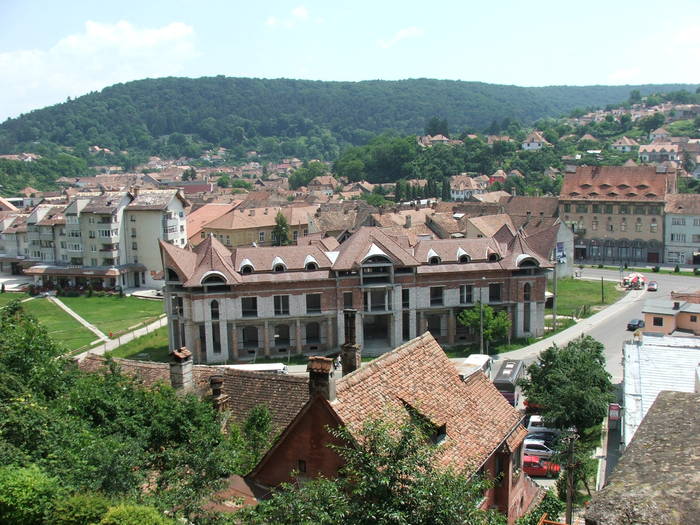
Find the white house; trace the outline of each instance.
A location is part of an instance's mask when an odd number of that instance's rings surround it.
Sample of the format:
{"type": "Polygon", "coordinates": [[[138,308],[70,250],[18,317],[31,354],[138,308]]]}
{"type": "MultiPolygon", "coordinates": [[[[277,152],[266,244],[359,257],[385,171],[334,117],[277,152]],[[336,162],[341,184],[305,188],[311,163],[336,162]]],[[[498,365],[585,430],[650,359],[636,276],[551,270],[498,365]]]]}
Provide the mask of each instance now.
{"type": "Polygon", "coordinates": [[[521,145],[523,150],[538,150],[547,145],[551,145],[543,136],[540,131],[534,131],[529,134],[521,145]]]}

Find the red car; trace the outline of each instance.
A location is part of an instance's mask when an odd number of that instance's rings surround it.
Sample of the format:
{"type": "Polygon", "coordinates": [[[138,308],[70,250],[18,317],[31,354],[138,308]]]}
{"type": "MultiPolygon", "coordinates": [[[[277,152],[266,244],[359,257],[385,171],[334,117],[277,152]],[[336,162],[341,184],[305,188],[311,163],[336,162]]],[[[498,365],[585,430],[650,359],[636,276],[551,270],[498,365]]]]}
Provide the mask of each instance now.
{"type": "Polygon", "coordinates": [[[533,477],[558,477],[560,470],[560,466],[541,457],[525,455],[523,458],[523,471],[527,474],[533,477]]]}

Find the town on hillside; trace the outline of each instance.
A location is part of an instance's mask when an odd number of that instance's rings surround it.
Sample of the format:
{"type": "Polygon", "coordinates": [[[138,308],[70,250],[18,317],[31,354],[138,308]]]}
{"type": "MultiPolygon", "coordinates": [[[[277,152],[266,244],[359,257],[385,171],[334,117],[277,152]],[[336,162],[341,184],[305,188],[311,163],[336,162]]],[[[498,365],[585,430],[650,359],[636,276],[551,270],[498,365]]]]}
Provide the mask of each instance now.
{"type": "Polygon", "coordinates": [[[522,125],[508,119],[483,130],[451,134],[446,120],[432,117],[421,135],[382,135],[329,156],[295,155],[212,144],[198,149],[195,137],[181,136],[182,146],[160,156],[111,149],[102,144],[44,152],[23,151],[0,156],[0,383],[22,391],[0,396],[0,458],[0,521],[22,523],[79,523],[56,518],[87,508],[97,523],[133,504],[148,523],[367,523],[372,516],[400,515],[399,523],[558,524],[691,524],[699,516],[700,331],[700,93],[642,95],[634,90],[624,103],[522,125]],[[39,479],[50,496],[36,521],[18,517],[32,505],[12,502],[3,486],[27,486],[38,492],[39,479]],[[433,518],[442,512],[468,521],[433,518]]]}

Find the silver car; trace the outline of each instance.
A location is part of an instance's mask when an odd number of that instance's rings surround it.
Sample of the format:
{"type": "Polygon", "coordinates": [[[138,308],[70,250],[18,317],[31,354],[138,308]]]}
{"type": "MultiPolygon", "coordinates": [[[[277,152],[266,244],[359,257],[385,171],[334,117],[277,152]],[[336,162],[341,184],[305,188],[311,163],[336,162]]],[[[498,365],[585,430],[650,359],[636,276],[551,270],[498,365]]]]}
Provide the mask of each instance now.
{"type": "Polygon", "coordinates": [[[544,440],[534,439],[524,439],[524,454],[527,455],[536,456],[545,458],[549,458],[556,452],[546,444],[544,440]]]}

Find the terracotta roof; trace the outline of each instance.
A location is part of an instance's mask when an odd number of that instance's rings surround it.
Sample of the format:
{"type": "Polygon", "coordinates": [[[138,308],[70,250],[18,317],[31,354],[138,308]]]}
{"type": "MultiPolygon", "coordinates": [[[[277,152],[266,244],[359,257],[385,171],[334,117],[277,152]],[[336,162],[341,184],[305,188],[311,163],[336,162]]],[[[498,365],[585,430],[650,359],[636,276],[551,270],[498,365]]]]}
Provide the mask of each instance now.
{"type": "Polygon", "coordinates": [[[0,196],[0,211],[17,211],[17,208],[11,203],[4,198],[0,196]]]}
{"type": "Polygon", "coordinates": [[[485,238],[490,238],[504,225],[508,227],[512,233],[515,233],[515,228],[509,215],[505,214],[495,214],[497,215],[492,215],[468,218],[468,222],[470,223],[483,234],[485,238]]]}
{"type": "Polygon", "coordinates": [[[357,431],[368,418],[377,417],[399,421],[408,419],[410,411],[416,411],[437,427],[445,426],[446,442],[439,455],[439,461],[460,470],[476,471],[511,435],[515,434],[511,442],[519,440],[522,433],[522,415],[510,405],[482,373],[472,374],[466,382],[461,381],[456,368],[429,332],[427,332],[338,380],[336,386],[336,398],[330,405],[351,432],[357,431]]]}
{"type": "Polygon", "coordinates": [[[511,193],[502,190],[494,191],[472,195],[474,199],[485,203],[499,203],[500,199],[504,197],[509,197],[511,193]]]}
{"type": "Polygon", "coordinates": [[[51,226],[65,224],[66,222],[65,218],[64,213],[66,206],[54,206],[47,212],[41,220],[36,223],[37,226],[51,226]]]}
{"type": "Polygon", "coordinates": [[[258,208],[254,208],[244,209],[239,207],[204,225],[203,228],[209,229],[226,230],[235,230],[268,227],[275,227],[275,217],[280,210],[285,217],[289,226],[307,225],[310,217],[316,212],[318,206],[287,207],[282,208],[278,207],[258,208]]]}
{"type": "Polygon", "coordinates": [[[700,216],[700,194],[670,194],[666,196],[665,213],[667,214],[690,215],[700,216]]]}
{"type": "Polygon", "coordinates": [[[314,186],[329,186],[334,188],[339,185],[339,181],[329,174],[324,176],[319,176],[312,179],[308,184],[309,187],[314,186]]]}
{"type": "Polygon", "coordinates": [[[194,271],[184,283],[184,286],[190,287],[200,285],[202,279],[211,272],[215,272],[224,276],[226,280],[226,284],[231,284],[241,282],[240,276],[232,266],[231,254],[225,246],[212,235],[209,235],[193,250],[196,255],[196,261],[194,271]]]}
{"type": "Polygon", "coordinates": [[[679,153],[679,145],[675,144],[656,142],[654,143],[640,146],[639,151],[640,153],[649,152],[661,153],[668,152],[672,152],[679,153]]]}
{"type": "Polygon", "coordinates": [[[558,202],[558,197],[542,197],[520,196],[508,196],[501,199],[499,202],[503,208],[504,213],[513,216],[527,216],[528,212],[533,216],[537,216],[541,215],[547,217],[557,216],[558,202]]]}
{"type": "Polygon", "coordinates": [[[598,139],[589,133],[587,133],[583,135],[579,140],[583,141],[584,140],[592,141],[594,142],[598,142],[598,139]]]}
{"type": "Polygon", "coordinates": [[[472,178],[467,175],[455,175],[450,178],[450,186],[452,191],[458,191],[473,190],[480,189],[478,185],[472,178]]]}
{"type": "Polygon", "coordinates": [[[669,132],[662,127],[660,127],[650,133],[653,135],[670,135],[669,132]]]}
{"type": "Polygon", "coordinates": [[[500,248],[496,242],[490,238],[476,238],[474,239],[455,239],[423,240],[419,241],[414,250],[415,258],[423,264],[427,264],[430,258],[434,256],[438,256],[442,263],[458,262],[461,255],[467,255],[473,261],[483,261],[487,259],[490,253],[500,253],[500,248]]]}
{"type": "Polygon", "coordinates": [[[307,262],[315,262],[320,269],[329,269],[333,265],[322,249],[316,245],[292,245],[281,247],[237,247],[233,256],[233,266],[236,271],[240,271],[242,265],[247,262],[253,266],[256,271],[269,272],[273,270],[274,263],[282,261],[287,270],[301,270],[305,269],[307,262]]]}
{"type": "Polygon", "coordinates": [[[633,139],[623,136],[611,144],[614,146],[637,146],[639,145],[637,141],[633,139]]]}
{"type": "Polygon", "coordinates": [[[202,206],[194,211],[187,214],[187,224],[188,240],[193,244],[198,244],[201,238],[200,235],[204,225],[211,222],[234,209],[240,201],[229,204],[225,203],[209,203],[202,206]]]}
{"type": "Polygon", "coordinates": [[[357,268],[366,257],[374,254],[379,255],[384,254],[396,264],[407,266],[419,266],[418,261],[391,238],[376,228],[362,227],[339,247],[339,255],[333,265],[333,270],[349,270],[357,268]]]}
{"type": "Polygon", "coordinates": [[[655,166],[622,167],[618,166],[586,166],[577,168],[575,173],[566,173],[562,185],[560,193],[560,200],[641,201],[663,202],[669,189],[675,188],[675,174],[667,173],[657,173],[655,166]]]}
{"type": "Polygon", "coordinates": [[[545,139],[540,131],[532,131],[526,138],[523,143],[536,143],[534,142],[545,144],[549,144],[549,142],[545,139]]]}

